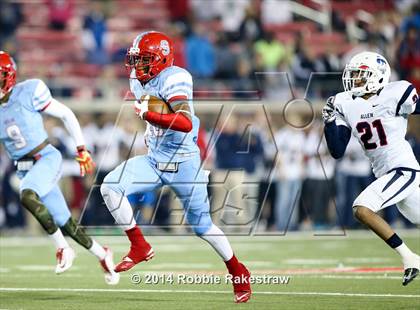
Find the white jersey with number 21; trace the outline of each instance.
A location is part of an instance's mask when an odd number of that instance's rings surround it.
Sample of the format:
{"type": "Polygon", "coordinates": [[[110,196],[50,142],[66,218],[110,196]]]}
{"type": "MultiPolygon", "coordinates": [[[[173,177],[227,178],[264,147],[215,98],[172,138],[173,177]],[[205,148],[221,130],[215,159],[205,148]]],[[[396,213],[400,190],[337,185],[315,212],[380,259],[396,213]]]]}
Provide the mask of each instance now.
{"type": "Polygon", "coordinates": [[[420,166],[415,157],[412,148],[405,138],[407,130],[407,117],[415,110],[418,99],[418,95],[413,85],[406,81],[396,81],[388,84],[376,94],[366,100],[360,97],[353,97],[350,92],[344,92],[338,93],[335,97],[334,103],[338,113],[336,122],[337,126],[343,125],[351,129],[352,133],[358,140],[371,163],[375,176],[380,177],[384,175],[393,168],[404,167],[419,170],[420,166]]]}

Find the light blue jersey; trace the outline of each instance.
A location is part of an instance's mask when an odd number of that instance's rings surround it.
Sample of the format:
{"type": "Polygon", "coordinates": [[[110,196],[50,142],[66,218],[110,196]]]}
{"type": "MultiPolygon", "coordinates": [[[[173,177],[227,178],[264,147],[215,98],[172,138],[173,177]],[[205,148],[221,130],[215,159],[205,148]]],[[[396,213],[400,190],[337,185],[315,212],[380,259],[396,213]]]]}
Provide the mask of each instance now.
{"type": "Polygon", "coordinates": [[[199,149],[197,145],[197,139],[199,127],[199,119],[195,116],[192,98],[193,83],[190,73],[184,69],[176,66],[171,66],[159,73],[156,77],[149,81],[146,85],[142,86],[138,80],[132,76],[130,80],[130,88],[132,92],[138,100],[145,94],[158,97],[168,103],[173,107],[182,102],[188,102],[191,113],[192,123],[193,129],[188,133],[166,129],[147,123],[147,127],[145,135],[147,143],[149,148],[148,155],[158,162],[182,162],[199,153],[199,149]]]}
{"type": "MultiPolygon", "coordinates": [[[[0,106],[0,141],[5,147],[8,154],[13,160],[17,160],[31,151],[43,142],[47,138],[47,134],[44,128],[43,119],[40,112],[46,109],[52,100],[50,91],[43,81],[36,79],[30,79],[15,85],[7,102],[0,106]]],[[[17,170],[17,176],[21,179],[20,186],[20,192],[26,189],[34,190],[41,199],[52,216],[56,224],[61,227],[68,221],[71,215],[64,198],[57,184],[61,175],[61,168],[62,158],[60,152],[51,145],[48,145],[38,152],[39,158],[29,170],[17,170]]]]}
{"type": "Polygon", "coordinates": [[[198,146],[196,144],[199,126],[199,119],[195,116],[192,101],[192,77],[187,71],[175,65],[164,70],[143,87],[135,77],[134,71],[130,80],[130,87],[132,92],[138,100],[145,94],[159,97],[173,107],[182,102],[188,102],[191,113],[193,128],[189,133],[185,133],[161,128],[148,123],[147,133],[146,134],[149,147],[148,155],[134,157],[122,163],[106,176],[100,190],[105,193],[108,189],[125,196],[135,193],[143,193],[152,191],[165,185],[170,186],[175,192],[182,203],[186,213],[186,217],[194,232],[198,235],[204,235],[212,225],[209,202],[207,195],[208,174],[202,169],[198,146]],[[169,163],[178,162],[177,171],[166,171],[159,168],[159,163],[169,163]]]}
{"type": "Polygon", "coordinates": [[[48,106],[52,99],[50,91],[43,81],[36,79],[30,79],[15,85],[7,102],[0,106],[0,141],[5,147],[7,152],[12,159],[16,160],[28,153],[43,142],[47,138],[47,134],[44,128],[43,119],[40,112],[48,106]]]}

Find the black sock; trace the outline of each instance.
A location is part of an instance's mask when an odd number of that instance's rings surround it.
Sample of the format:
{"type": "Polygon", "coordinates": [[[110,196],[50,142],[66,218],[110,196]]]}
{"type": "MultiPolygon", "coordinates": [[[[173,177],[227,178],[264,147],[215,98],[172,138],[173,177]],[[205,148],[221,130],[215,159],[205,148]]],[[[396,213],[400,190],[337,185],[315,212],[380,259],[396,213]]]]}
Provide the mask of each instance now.
{"type": "Polygon", "coordinates": [[[394,249],[402,244],[403,242],[400,238],[395,232],[390,238],[386,240],[386,242],[390,247],[394,249]]]}

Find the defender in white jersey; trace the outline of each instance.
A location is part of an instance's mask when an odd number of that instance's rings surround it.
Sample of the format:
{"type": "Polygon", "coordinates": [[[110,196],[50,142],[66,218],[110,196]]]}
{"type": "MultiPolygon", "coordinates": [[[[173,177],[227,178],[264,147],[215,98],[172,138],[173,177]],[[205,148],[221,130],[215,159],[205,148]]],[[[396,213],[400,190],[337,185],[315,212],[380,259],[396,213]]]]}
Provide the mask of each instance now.
{"type": "Polygon", "coordinates": [[[105,273],[105,279],[108,284],[117,284],[120,276],[113,271],[112,252],[107,248],[102,247],[85,233],[83,229],[79,228],[71,215],[61,191],[57,183],[60,179],[62,158],[60,152],[50,144],[43,123],[41,112],[61,119],[77,145],[77,154],[76,159],[79,163],[81,175],[93,172],[94,162],[84,146],[84,141],[78,121],[71,110],[53,98],[48,88],[43,81],[36,79],[27,80],[16,84],[16,66],[13,60],[7,53],[0,51],[0,139],[11,159],[15,160],[18,176],[21,180],[20,185],[20,197],[21,203],[38,221],[54,242],[57,249],[56,255],[57,259],[56,273],[60,274],[71,267],[75,256],[74,251],[63,236],[61,230],[65,231],[68,235],[98,258],[105,273]]]}
{"type": "Polygon", "coordinates": [[[151,191],[164,185],[171,186],[183,204],[187,220],[195,234],[209,243],[225,262],[229,273],[233,276],[234,300],[238,303],[246,302],[251,298],[250,275],[245,266],[238,261],[224,233],[212,223],[207,192],[208,176],[202,168],[197,143],[199,120],[194,112],[192,91],[193,83],[190,73],[184,69],[173,65],[173,49],[171,40],[164,34],[157,32],[147,32],[137,36],[128,50],[126,67],[131,70],[130,87],[135,96],[135,112],[139,117],[147,122],[147,133],[146,138],[149,149],[148,155],[135,157],[124,162],[106,176],[101,188],[105,203],[118,224],[124,229],[131,243],[130,251],[114,269],[118,272],[129,270],[140,262],[150,260],[154,255],[154,251],[143,235],[136,223],[127,196],[134,193],[151,191]],[[161,114],[148,110],[148,101],[150,96],[159,97],[171,107],[173,113],[161,114]]]}
{"type": "Polygon", "coordinates": [[[343,72],[343,82],[345,91],[329,98],[326,105],[323,109],[323,116],[325,124],[325,135],[331,155],[337,159],[343,156],[351,134],[356,137],[370,161],[377,180],[368,186],[355,200],[353,206],[355,217],[370,228],[390,246],[396,250],[402,257],[404,269],[403,285],[407,285],[418,275],[420,268],[420,257],[412,252],[384,220],[376,212],[395,204],[403,215],[413,223],[420,224],[420,167],[409,144],[405,139],[407,128],[407,120],[410,114],[419,114],[418,94],[412,84],[406,81],[398,81],[389,83],[390,73],[390,68],[385,58],[378,54],[370,52],[364,52],[354,56],[343,72]]]}

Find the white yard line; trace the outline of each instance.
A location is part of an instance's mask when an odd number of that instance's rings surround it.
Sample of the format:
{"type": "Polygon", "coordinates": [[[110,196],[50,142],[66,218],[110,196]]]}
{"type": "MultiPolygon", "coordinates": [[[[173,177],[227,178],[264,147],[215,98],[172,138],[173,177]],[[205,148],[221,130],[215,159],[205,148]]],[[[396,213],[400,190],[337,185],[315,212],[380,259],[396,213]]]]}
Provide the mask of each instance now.
{"type": "MultiPolygon", "coordinates": [[[[289,232],[285,235],[269,234],[250,236],[227,236],[234,242],[248,242],[253,243],[287,241],[293,241],[297,240],[306,241],[320,240],[324,241],[329,240],[350,240],[369,239],[376,240],[377,238],[374,234],[368,231],[361,230],[357,231],[346,231],[344,236],[342,231],[337,231],[315,232],[311,231],[299,232],[289,232]]],[[[51,245],[49,238],[40,236],[35,237],[31,236],[21,236],[17,237],[11,236],[0,237],[0,247],[19,247],[23,245],[32,247],[36,246],[51,245]]],[[[148,238],[153,242],[161,244],[173,244],[175,239],[178,242],[187,244],[199,242],[197,237],[193,236],[178,236],[169,234],[164,236],[149,236],[148,238]]],[[[111,245],[116,244],[124,244],[128,245],[127,237],[123,236],[95,236],[98,240],[105,244],[111,245]]],[[[404,237],[418,237],[419,233],[418,229],[398,230],[400,235],[404,237]]]]}
{"type": "MultiPolygon", "coordinates": [[[[154,290],[148,289],[93,289],[71,288],[22,288],[14,287],[16,288],[0,287],[0,292],[65,292],[88,293],[197,293],[220,294],[231,294],[231,291],[199,290],[180,290],[158,289],[154,290]]],[[[357,297],[368,297],[391,298],[420,298],[420,295],[402,294],[379,294],[357,293],[326,292],[290,292],[260,291],[254,291],[253,294],[260,295],[301,295],[324,296],[334,296],[357,297]]]]}
{"type": "Polygon", "coordinates": [[[378,280],[376,279],[385,280],[401,280],[403,276],[398,276],[382,275],[374,276],[368,275],[370,276],[356,275],[340,275],[333,274],[329,275],[305,275],[299,276],[301,275],[296,275],[297,277],[304,278],[325,279],[341,279],[362,280],[378,280]]]}

